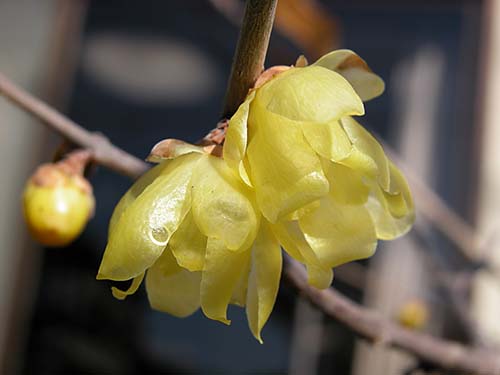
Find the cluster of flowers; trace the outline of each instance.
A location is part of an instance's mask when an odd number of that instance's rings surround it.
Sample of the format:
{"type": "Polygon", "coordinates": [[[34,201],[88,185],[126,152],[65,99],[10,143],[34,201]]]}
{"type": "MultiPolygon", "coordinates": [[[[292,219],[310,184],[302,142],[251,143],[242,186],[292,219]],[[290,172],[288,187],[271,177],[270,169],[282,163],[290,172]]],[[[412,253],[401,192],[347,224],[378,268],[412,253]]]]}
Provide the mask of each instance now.
{"type": "Polygon", "coordinates": [[[201,147],[174,140],[166,140],[154,147],[150,159],[159,163],[136,182],[117,205],[110,223],[109,240],[98,274],[99,279],[134,280],[128,291],[113,289],[114,296],[121,299],[135,292],[145,276],[147,293],[152,307],[179,317],[188,316],[201,307],[206,317],[229,324],[226,314],[229,303],[245,307],[250,329],[257,340],[261,341],[260,333],[272,310],[278,290],[282,265],[281,246],[292,257],[307,266],[309,284],[324,289],[332,283],[332,268],[347,262],[368,257],[374,253],[378,239],[388,240],[404,234],[410,227],[414,218],[413,203],[405,178],[387,157],[379,143],[351,116],[364,115],[363,102],[382,94],[384,82],[353,51],[339,50],[330,53],[309,66],[300,62],[294,67],[274,67],[264,73],[229,122],[222,152],[213,147],[201,147]]]}

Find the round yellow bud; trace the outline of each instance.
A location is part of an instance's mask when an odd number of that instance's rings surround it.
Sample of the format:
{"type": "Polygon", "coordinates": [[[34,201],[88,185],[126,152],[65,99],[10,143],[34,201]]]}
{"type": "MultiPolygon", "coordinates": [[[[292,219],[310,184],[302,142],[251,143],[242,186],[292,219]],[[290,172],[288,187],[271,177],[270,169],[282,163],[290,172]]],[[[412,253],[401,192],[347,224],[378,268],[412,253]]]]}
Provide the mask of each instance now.
{"type": "Polygon", "coordinates": [[[78,174],[71,174],[63,169],[59,168],[57,164],[47,164],[40,167],[26,185],[23,196],[24,216],[30,232],[37,241],[46,246],[57,247],[66,246],[78,237],[93,213],[94,207],[94,199],[91,186],[85,178],[78,174]]]}
{"type": "Polygon", "coordinates": [[[402,305],[398,313],[398,320],[401,325],[407,328],[416,330],[422,328],[427,323],[428,319],[428,309],[426,305],[423,301],[416,299],[409,301],[402,305]]]}

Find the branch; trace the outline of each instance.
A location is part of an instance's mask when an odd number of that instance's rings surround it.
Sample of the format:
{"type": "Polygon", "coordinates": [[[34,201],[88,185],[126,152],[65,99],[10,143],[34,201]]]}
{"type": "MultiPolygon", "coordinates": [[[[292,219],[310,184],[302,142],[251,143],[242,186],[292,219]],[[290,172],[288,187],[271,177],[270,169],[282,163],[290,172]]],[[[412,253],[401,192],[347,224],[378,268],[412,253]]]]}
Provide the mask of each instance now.
{"type": "Polygon", "coordinates": [[[0,73],[0,94],[9,100],[15,105],[29,113],[44,123],[50,128],[57,132],[75,144],[88,149],[92,152],[92,160],[99,164],[124,175],[135,179],[147,170],[147,164],[112,144],[107,138],[98,133],[91,133],[57,111],[13,83],[6,77],[0,73]]]}
{"type": "Polygon", "coordinates": [[[500,356],[496,353],[475,349],[453,342],[434,337],[427,334],[405,329],[367,308],[361,306],[353,302],[333,289],[319,290],[308,285],[306,271],[299,263],[292,259],[287,257],[284,275],[300,292],[304,296],[326,314],[336,319],[348,327],[359,336],[376,344],[397,348],[413,354],[422,360],[438,367],[454,371],[484,375],[500,375],[500,356]]]}
{"type": "Polygon", "coordinates": [[[236,111],[239,106],[244,100],[249,90],[254,84],[256,80],[264,68],[264,63],[271,33],[277,2],[277,0],[247,0],[247,4],[238,42],[231,70],[230,76],[223,107],[222,118],[230,118],[236,111]]]}

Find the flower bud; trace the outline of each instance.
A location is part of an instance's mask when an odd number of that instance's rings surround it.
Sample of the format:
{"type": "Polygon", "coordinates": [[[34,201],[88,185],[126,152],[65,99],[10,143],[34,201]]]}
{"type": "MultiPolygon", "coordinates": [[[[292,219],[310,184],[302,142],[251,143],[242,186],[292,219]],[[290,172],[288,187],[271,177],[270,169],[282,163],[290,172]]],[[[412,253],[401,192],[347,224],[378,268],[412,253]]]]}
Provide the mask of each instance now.
{"type": "Polygon", "coordinates": [[[23,196],[23,205],[24,217],[31,235],[39,242],[45,246],[58,247],[66,246],[78,237],[93,214],[95,204],[91,185],[82,175],[82,164],[76,168],[68,162],[71,158],[58,163],[41,165],[27,182],[23,196]]]}
{"type": "Polygon", "coordinates": [[[410,329],[418,330],[424,327],[428,320],[428,309],[425,303],[418,299],[414,299],[409,301],[402,305],[398,313],[398,322],[403,326],[410,329]]]}

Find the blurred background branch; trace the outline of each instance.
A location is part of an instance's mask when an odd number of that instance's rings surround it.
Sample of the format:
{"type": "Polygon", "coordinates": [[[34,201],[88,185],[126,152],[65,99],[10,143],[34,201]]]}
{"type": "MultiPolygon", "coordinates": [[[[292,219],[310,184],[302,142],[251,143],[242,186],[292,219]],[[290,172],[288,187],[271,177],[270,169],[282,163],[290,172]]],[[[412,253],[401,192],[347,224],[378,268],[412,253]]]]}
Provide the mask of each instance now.
{"type": "Polygon", "coordinates": [[[111,143],[102,134],[89,132],[68,118],[13,83],[7,77],[0,73],[0,94],[17,106],[23,109],[57,132],[71,142],[81,147],[89,149],[92,153],[95,162],[127,176],[132,178],[136,178],[146,171],[147,167],[146,163],[120,149],[111,143]]]}

